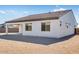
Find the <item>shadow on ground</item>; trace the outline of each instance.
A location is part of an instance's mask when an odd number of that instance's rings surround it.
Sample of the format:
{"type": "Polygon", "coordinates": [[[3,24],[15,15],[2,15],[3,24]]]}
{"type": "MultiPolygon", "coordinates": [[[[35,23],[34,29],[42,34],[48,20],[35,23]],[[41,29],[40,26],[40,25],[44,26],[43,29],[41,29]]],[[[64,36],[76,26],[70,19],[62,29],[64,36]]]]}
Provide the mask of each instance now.
{"type": "Polygon", "coordinates": [[[57,39],[58,38],[52,38],[40,37],[28,36],[16,35],[0,35],[0,37],[1,39],[12,40],[20,41],[32,43],[40,44],[47,45],[59,42],[67,40],[74,36],[74,35],[69,36],[57,39]]]}

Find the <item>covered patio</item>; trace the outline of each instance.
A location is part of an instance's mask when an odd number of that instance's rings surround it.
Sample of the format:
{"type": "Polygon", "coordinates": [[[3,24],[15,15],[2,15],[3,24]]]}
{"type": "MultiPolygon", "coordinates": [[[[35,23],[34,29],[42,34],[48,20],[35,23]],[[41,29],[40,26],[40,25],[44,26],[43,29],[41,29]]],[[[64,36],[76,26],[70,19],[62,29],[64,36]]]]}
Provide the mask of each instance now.
{"type": "Polygon", "coordinates": [[[12,34],[10,33],[14,34],[12,33],[17,34],[22,34],[22,24],[16,23],[10,23],[8,24],[7,22],[6,27],[6,31],[5,29],[6,34],[12,34]]]}

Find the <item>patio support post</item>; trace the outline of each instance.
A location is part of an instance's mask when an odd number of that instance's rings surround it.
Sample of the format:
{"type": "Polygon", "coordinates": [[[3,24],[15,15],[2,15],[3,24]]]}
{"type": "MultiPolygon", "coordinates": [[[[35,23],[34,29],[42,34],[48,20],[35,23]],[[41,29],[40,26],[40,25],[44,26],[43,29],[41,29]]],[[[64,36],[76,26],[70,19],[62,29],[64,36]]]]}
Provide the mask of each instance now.
{"type": "Polygon", "coordinates": [[[22,34],[23,30],[22,31],[23,27],[22,29],[22,24],[20,24],[19,27],[19,34],[22,34]]]}
{"type": "Polygon", "coordinates": [[[6,23],[6,34],[8,34],[8,25],[6,23]]]}

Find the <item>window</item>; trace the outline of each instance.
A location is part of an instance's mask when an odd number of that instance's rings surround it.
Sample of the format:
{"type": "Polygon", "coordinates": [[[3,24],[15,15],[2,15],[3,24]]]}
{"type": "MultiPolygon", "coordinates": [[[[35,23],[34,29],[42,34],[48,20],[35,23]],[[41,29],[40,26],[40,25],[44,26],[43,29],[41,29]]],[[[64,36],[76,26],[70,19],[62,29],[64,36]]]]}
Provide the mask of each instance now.
{"type": "Polygon", "coordinates": [[[44,22],[42,23],[41,24],[41,31],[50,31],[50,22],[44,22]]]}
{"type": "Polygon", "coordinates": [[[27,23],[25,26],[25,30],[28,31],[32,31],[32,23],[27,23]]]}

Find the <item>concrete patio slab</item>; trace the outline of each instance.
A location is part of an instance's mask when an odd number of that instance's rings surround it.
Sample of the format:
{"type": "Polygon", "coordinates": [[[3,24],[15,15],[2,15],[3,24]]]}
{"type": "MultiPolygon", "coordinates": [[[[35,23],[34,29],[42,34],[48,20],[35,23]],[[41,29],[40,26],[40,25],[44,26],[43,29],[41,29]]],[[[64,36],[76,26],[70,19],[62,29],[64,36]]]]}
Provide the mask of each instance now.
{"type": "Polygon", "coordinates": [[[0,35],[0,38],[8,40],[11,40],[20,41],[32,43],[41,44],[47,45],[59,42],[66,40],[67,40],[73,36],[74,35],[66,37],[57,39],[58,38],[53,38],[41,37],[29,36],[17,35],[13,35],[15,34],[11,35],[0,35]]]}

